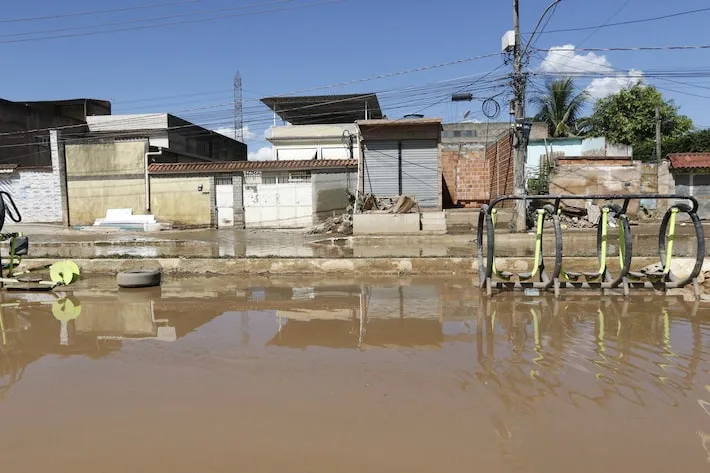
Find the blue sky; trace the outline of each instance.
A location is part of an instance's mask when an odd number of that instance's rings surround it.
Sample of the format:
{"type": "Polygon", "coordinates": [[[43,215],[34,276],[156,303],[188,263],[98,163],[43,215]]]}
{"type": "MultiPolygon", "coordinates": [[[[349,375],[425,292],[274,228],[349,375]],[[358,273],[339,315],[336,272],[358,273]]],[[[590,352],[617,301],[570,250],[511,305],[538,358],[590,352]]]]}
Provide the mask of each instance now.
{"type": "MultiPolygon", "coordinates": [[[[378,92],[385,112],[392,118],[417,112],[454,122],[470,111],[469,118],[484,120],[479,102],[451,104],[446,97],[457,90],[472,90],[476,97],[497,97],[503,106],[499,119],[507,120],[505,76],[511,68],[501,63],[501,35],[512,26],[511,1],[440,0],[417,3],[401,0],[195,0],[174,4],[179,0],[63,0],[29,0],[5,3],[0,21],[0,53],[2,60],[2,97],[12,100],[30,100],[81,97],[105,98],[114,102],[114,113],[169,111],[214,128],[230,127],[233,75],[240,70],[244,89],[244,118],[250,150],[255,153],[264,145],[263,134],[271,122],[268,111],[257,98],[316,88],[318,93],[378,92]],[[329,85],[489,54],[488,58],[339,87],[323,88],[329,85]],[[168,6],[29,21],[7,21],[157,4],[174,3],[168,6]],[[37,36],[57,36],[177,22],[184,24],[119,32],[37,40],[37,36]],[[215,21],[190,21],[221,16],[215,21]]],[[[640,77],[657,86],[700,126],[710,127],[710,50],[587,53],[564,50],[549,54],[542,52],[531,55],[530,69],[537,72],[595,72],[601,74],[590,90],[602,95],[640,77]],[[658,78],[658,74],[680,72],[679,77],[658,78]],[[602,79],[605,72],[615,77],[602,79]]],[[[567,45],[598,48],[710,44],[706,30],[710,11],[636,25],[539,35],[534,47],[545,49],[567,45]]],[[[707,0],[664,1],[658,0],[561,0],[545,31],[605,24],[614,13],[613,23],[709,7],[707,0]]],[[[521,0],[522,31],[530,32],[550,0],[521,0]]],[[[589,79],[579,79],[580,88],[590,85],[589,79]]],[[[537,76],[532,83],[540,85],[544,79],[537,76]]]]}

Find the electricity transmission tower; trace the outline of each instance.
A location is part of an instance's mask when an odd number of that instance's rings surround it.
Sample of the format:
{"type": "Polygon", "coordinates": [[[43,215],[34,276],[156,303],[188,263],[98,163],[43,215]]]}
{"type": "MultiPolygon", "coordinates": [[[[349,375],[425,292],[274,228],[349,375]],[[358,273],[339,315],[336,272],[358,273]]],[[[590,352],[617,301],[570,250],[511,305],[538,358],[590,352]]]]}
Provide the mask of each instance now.
{"type": "Polygon", "coordinates": [[[240,73],[238,71],[234,77],[234,121],[233,125],[234,129],[234,139],[237,141],[243,142],[244,138],[243,125],[243,112],[242,89],[242,81],[240,73]]]}

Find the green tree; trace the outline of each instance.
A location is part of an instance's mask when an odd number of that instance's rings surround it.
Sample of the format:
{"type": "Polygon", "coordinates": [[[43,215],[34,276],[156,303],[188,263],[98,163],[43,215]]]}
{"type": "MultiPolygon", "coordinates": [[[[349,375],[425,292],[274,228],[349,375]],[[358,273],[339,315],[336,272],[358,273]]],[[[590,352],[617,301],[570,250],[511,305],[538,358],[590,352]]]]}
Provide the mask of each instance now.
{"type": "Polygon", "coordinates": [[[535,117],[535,121],[543,121],[548,124],[550,135],[554,137],[576,136],[577,132],[577,124],[588,96],[585,92],[577,93],[572,78],[563,78],[546,83],[544,94],[533,99],[533,103],[538,106],[538,111],[535,117]]]}
{"type": "Polygon", "coordinates": [[[661,122],[661,131],[665,141],[676,139],[690,131],[693,125],[691,119],[678,113],[678,108],[672,100],[664,100],[661,92],[653,86],[638,83],[631,87],[599,100],[594,107],[594,112],[590,119],[590,129],[592,135],[606,137],[611,143],[628,144],[634,146],[634,158],[646,160],[652,158],[655,139],[655,128],[656,124],[655,113],[656,106],[660,106],[661,122]]]}
{"type": "Polygon", "coordinates": [[[704,130],[698,130],[690,132],[676,138],[664,140],[663,145],[663,154],[676,153],[685,153],[710,152],[710,129],[706,129],[704,130]]]}

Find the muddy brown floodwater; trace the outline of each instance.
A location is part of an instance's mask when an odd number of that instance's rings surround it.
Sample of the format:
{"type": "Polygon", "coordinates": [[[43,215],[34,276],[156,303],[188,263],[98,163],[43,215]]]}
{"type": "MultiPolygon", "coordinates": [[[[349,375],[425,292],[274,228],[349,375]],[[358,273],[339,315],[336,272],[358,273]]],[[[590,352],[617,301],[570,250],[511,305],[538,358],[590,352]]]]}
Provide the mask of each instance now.
{"type": "Polygon", "coordinates": [[[487,301],[469,280],[345,281],[242,281],[216,279],[168,280],[159,291],[117,292],[111,282],[90,286],[84,280],[72,295],[4,294],[0,318],[0,467],[6,472],[107,473],[130,471],[160,473],[233,472],[545,472],[698,472],[710,469],[710,305],[652,296],[636,296],[627,301],[589,294],[560,298],[499,295],[487,301]]]}

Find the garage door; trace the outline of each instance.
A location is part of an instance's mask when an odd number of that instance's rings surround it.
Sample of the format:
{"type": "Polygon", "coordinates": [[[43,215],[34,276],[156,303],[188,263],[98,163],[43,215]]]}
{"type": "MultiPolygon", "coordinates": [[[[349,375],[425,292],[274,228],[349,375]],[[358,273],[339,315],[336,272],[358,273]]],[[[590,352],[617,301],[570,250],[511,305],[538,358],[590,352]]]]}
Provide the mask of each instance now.
{"type": "Polygon", "coordinates": [[[399,143],[396,141],[369,141],[365,143],[364,156],[365,154],[364,184],[365,192],[374,194],[378,197],[393,197],[399,195],[399,143]]]}
{"type": "Polygon", "coordinates": [[[438,167],[438,144],[436,140],[402,140],[402,194],[415,196],[421,208],[438,208],[440,181],[438,167]]]}
{"type": "Polygon", "coordinates": [[[309,173],[303,172],[264,173],[245,176],[244,195],[245,217],[245,223],[248,228],[303,228],[313,225],[313,206],[312,187],[309,173]]]}

